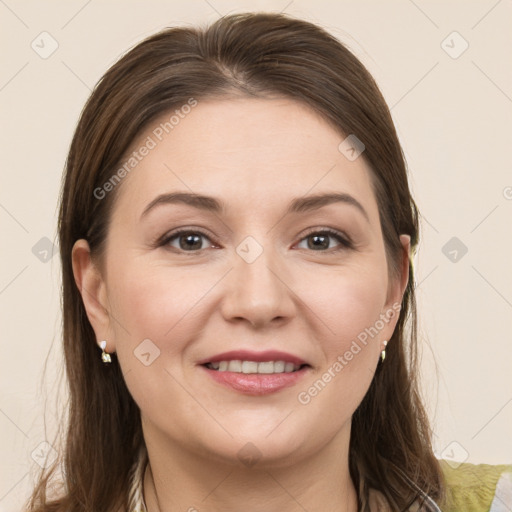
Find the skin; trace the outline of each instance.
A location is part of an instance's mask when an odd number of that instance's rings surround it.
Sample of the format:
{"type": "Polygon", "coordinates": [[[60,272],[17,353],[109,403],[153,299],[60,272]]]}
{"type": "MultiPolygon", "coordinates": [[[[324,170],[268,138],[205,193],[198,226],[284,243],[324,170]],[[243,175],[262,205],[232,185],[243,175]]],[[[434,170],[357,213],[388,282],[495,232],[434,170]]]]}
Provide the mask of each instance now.
{"type": "MultiPolygon", "coordinates": [[[[362,156],[351,162],[337,149],[344,137],[306,106],[289,99],[238,99],[202,101],[125,177],[118,191],[102,264],[92,260],[86,240],[77,240],[72,255],[76,281],[98,341],[107,340],[107,352],[116,352],[129,390],[140,408],[151,471],[146,474],[144,490],[149,512],[182,510],[237,511],[275,511],[357,511],[356,493],[348,472],[348,453],[351,417],[369,387],[385,340],[389,340],[399,317],[397,312],[306,406],[297,399],[347,351],[357,336],[400,302],[407,282],[409,237],[402,235],[401,276],[390,278],[377,205],[370,181],[371,171],[362,156]],[[298,355],[312,366],[299,383],[276,393],[251,397],[216,383],[196,363],[224,351],[238,349],[260,351],[275,349],[298,355]],[[226,212],[215,214],[181,204],[159,205],[140,218],[147,205],[160,194],[179,190],[213,196],[226,202],[226,212]],[[307,213],[283,214],[291,199],[320,192],[344,192],[358,200],[369,218],[353,205],[338,202],[307,213]],[[154,241],[180,227],[207,232],[192,252],[179,235],[160,248],[154,241]],[[352,239],[353,247],[347,248],[331,236],[320,249],[312,247],[311,235],[331,228],[352,239]],[[252,236],[264,251],[250,264],[235,251],[247,236],[252,236]],[[133,353],[146,338],[159,348],[161,354],[147,367],[133,353]],[[255,446],[258,462],[249,468],[236,455],[249,442],[255,446]]],[[[170,116],[165,114],[135,140],[132,151],[140,147],[158,124],[170,116]]]]}

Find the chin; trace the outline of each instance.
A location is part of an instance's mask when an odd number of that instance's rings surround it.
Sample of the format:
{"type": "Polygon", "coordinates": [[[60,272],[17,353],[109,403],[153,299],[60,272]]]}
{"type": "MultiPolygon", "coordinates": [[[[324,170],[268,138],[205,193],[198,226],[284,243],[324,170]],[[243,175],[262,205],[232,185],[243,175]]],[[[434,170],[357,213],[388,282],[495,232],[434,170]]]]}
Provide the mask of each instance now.
{"type": "MultiPolygon", "coordinates": [[[[312,453],[318,449],[304,440],[304,436],[295,436],[288,430],[283,429],[281,433],[273,432],[269,435],[267,429],[263,432],[256,429],[245,429],[235,432],[231,431],[233,437],[228,439],[224,436],[216,442],[213,438],[204,439],[202,444],[203,448],[202,454],[210,459],[217,459],[221,464],[233,465],[250,469],[259,469],[282,468],[293,465],[308,455],[308,451],[312,453]]],[[[313,435],[305,437],[313,438],[313,435]]]]}

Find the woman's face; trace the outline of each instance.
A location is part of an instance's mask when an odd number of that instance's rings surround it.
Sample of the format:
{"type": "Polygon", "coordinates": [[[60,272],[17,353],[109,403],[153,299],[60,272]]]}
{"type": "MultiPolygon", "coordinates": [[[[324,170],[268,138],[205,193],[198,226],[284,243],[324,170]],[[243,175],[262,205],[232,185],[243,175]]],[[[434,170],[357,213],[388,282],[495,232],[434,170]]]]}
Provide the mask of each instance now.
{"type": "MultiPolygon", "coordinates": [[[[374,374],[384,341],[390,338],[399,315],[398,307],[407,278],[407,240],[404,236],[403,279],[390,279],[376,201],[371,185],[369,168],[344,139],[315,113],[299,103],[284,99],[232,99],[203,101],[158,119],[135,142],[126,159],[128,172],[117,175],[122,178],[111,219],[101,275],[91,264],[76,270],[87,257],[86,244],[78,243],[74,251],[75,273],[88,293],[82,295],[98,340],[107,339],[107,352],[116,351],[128,389],[141,410],[146,441],[172,446],[222,461],[251,460],[281,465],[315,454],[335,442],[349,439],[351,416],[365,395],[374,374]],[[105,308],[96,308],[93,295],[105,308]]],[[[101,190],[111,193],[108,185],[101,190]]]]}

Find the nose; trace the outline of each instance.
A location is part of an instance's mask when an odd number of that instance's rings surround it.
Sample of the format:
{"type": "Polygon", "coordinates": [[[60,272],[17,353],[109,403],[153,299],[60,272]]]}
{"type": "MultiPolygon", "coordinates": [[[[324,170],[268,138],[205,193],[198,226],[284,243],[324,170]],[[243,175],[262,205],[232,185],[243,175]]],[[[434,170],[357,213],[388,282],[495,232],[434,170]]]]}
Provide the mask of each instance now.
{"type": "Polygon", "coordinates": [[[233,268],[227,277],[228,280],[221,306],[221,311],[225,319],[230,322],[249,322],[253,328],[263,328],[267,326],[288,323],[295,313],[295,297],[287,278],[288,274],[284,262],[270,249],[266,248],[252,261],[241,252],[235,252],[233,268]]]}

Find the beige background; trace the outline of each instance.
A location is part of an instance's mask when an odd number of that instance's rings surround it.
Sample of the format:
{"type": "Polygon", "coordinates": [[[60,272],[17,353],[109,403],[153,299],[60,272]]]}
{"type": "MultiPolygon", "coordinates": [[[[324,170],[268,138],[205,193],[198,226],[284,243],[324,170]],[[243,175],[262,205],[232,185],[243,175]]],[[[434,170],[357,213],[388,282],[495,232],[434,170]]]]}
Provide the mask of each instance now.
{"type": "Polygon", "coordinates": [[[18,511],[43,454],[52,449],[44,442],[53,440],[52,427],[61,368],[58,258],[45,250],[56,234],[56,206],[62,169],[77,118],[92,87],[111,64],[132,45],[165,26],[211,22],[223,14],[252,10],[283,11],[319,23],[347,44],[374,74],[390,106],[409,163],[413,191],[423,215],[422,241],[416,263],[423,354],[422,375],[435,432],[435,445],[438,455],[448,459],[491,463],[512,462],[512,278],[511,261],[512,177],[510,157],[512,115],[511,0],[449,1],[278,1],[191,0],[187,2],[76,0],[60,2],[0,0],[1,35],[3,52],[0,76],[0,104],[4,121],[1,130],[2,153],[0,201],[1,242],[0,297],[2,324],[0,419],[1,442],[0,511],[18,511]],[[51,50],[54,39],[59,48],[44,59],[39,54],[51,50]],[[46,378],[42,374],[49,353],[46,378]],[[468,248],[462,256],[461,244],[468,248]]]}

